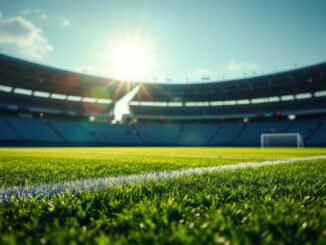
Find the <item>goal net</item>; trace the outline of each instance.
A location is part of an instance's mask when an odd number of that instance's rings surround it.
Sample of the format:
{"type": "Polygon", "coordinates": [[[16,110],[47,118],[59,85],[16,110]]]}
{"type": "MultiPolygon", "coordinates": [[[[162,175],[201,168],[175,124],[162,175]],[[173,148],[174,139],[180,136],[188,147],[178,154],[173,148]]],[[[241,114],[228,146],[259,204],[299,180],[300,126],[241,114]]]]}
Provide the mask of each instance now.
{"type": "Polygon", "coordinates": [[[304,145],[302,137],[300,133],[264,133],[262,134],[261,135],[261,146],[262,148],[269,147],[304,147],[304,145]]]}

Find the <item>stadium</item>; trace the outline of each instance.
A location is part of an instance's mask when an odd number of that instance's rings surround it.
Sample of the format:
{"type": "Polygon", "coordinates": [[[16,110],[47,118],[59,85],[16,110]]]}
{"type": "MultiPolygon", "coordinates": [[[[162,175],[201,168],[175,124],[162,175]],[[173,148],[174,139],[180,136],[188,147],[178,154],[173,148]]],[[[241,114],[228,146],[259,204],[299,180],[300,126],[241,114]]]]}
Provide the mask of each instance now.
{"type": "Polygon", "coordinates": [[[187,84],[154,84],[122,82],[55,69],[22,61],[1,55],[1,124],[1,141],[2,145],[77,146],[199,146],[261,146],[261,134],[270,134],[269,145],[274,146],[326,146],[326,123],[325,119],[326,107],[326,63],[275,74],[231,81],[187,84]],[[126,114],[113,113],[122,109],[121,101],[127,105],[126,114]],[[114,120],[118,116],[120,120],[114,120]]]}
{"type": "MultiPolygon", "coordinates": [[[[118,54],[111,67],[118,63],[117,74],[122,78],[115,78],[114,69],[107,74],[71,69],[69,63],[88,56],[87,63],[97,62],[87,52],[101,43],[92,44],[95,31],[86,26],[101,15],[101,10],[88,3],[73,13],[88,13],[88,8],[98,11],[98,16],[90,14],[94,19],[83,22],[79,15],[71,23],[65,15],[56,16],[49,5],[31,8],[17,3],[23,10],[20,17],[8,17],[12,10],[9,3],[6,11],[0,14],[0,244],[326,244],[326,65],[324,56],[313,56],[313,51],[320,55],[319,42],[323,42],[324,35],[320,35],[320,40],[309,46],[302,40],[307,50],[299,50],[308,57],[311,49],[311,60],[294,52],[279,54],[284,60],[288,56],[301,57],[303,65],[286,66],[281,59],[272,61],[284,68],[260,72],[255,70],[260,66],[251,63],[229,62],[228,75],[214,76],[214,72],[201,68],[184,81],[165,76],[162,80],[142,78],[149,67],[148,42],[123,45],[112,52],[118,54]],[[64,28],[72,28],[77,19],[83,28],[65,34],[81,38],[67,49],[59,40],[67,41],[55,23],[64,28]],[[67,61],[64,53],[81,47],[82,39],[87,40],[86,49],[78,49],[79,53],[69,53],[67,61]],[[44,34],[57,41],[55,50],[44,34]],[[27,38],[19,39],[28,31],[35,31],[27,38]],[[53,57],[45,62],[39,56],[46,58],[46,54],[53,57]],[[58,59],[66,65],[59,66],[58,59]],[[87,29],[87,38],[82,34],[87,29]],[[233,72],[241,72],[232,77],[233,72]]],[[[124,5],[105,3],[102,8],[107,10],[111,7],[119,14],[126,12],[133,23],[134,12],[140,11],[142,18],[152,11],[158,15],[150,15],[150,20],[157,24],[154,29],[178,35],[164,26],[173,5],[184,18],[180,3],[153,5],[146,3],[140,10],[131,4],[124,5]]],[[[188,42],[200,40],[193,37],[188,39],[181,34],[172,41],[179,52],[188,42]]],[[[206,59],[196,57],[194,44],[188,52],[201,67],[206,67],[206,59]]],[[[176,62],[169,60],[170,66],[181,70],[188,60],[184,57],[176,62]]],[[[248,48],[250,56],[255,57],[259,49],[259,35],[252,38],[258,40],[252,49],[248,48]]],[[[218,45],[205,49],[204,41],[199,46],[200,52],[219,50],[218,45]]],[[[313,20],[318,19],[317,8],[309,15],[311,5],[304,10],[313,20]]],[[[215,42],[223,38],[208,31],[208,37],[215,42]]],[[[113,13],[108,17],[106,11],[103,15],[111,21],[121,18],[113,13]]],[[[214,3],[214,12],[220,4],[232,10],[230,3],[214,3]]],[[[281,12],[274,17],[288,18],[288,11],[281,12]]],[[[265,59],[267,63],[274,58],[272,50],[265,59]]],[[[284,41],[290,43],[287,48],[294,46],[282,31],[284,41]]],[[[317,31],[319,25],[306,30],[311,34],[317,31]]],[[[208,18],[214,27],[219,25],[202,13],[202,19],[208,18]]],[[[273,39],[269,45],[265,44],[264,49],[273,49],[273,39]]],[[[177,25],[182,18],[178,16],[172,26],[177,25]]],[[[196,27],[196,18],[192,17],[190,23],[196,27]]],[[[214,55],[214,59],[222,59],[222,54],[214,55]]],[[[67,3],[67,10],[76,5],[67,3]]],[[[160,32],[152,32],[162,39],[160,32]]],[[[253,20],[264,20],[257,15],[253,20]]],[[[278,5],[269,4],[271,9],[278,5]]],[[[232,40],[240,46],[239,40],[232,40]]],[[[191,12],[193,7],[185,7],[191,12]]]]}

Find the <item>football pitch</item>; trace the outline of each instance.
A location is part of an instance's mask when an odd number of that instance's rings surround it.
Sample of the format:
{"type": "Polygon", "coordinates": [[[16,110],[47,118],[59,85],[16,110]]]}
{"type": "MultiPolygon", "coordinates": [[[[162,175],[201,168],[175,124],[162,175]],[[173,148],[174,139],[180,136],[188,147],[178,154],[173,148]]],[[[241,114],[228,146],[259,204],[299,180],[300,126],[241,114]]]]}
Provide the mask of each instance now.
{"type": "Polygon", "coordinates": [[[106,244],[110,243],[127,244],[251,244],[255,243],[286,244],[326,244],[326,149],[307,149],[277,148],[269,149],[247,148],[154,147],[106,148],[0,148],[0,244],[30,243],[35,244],[93,243],[106,244]]]}

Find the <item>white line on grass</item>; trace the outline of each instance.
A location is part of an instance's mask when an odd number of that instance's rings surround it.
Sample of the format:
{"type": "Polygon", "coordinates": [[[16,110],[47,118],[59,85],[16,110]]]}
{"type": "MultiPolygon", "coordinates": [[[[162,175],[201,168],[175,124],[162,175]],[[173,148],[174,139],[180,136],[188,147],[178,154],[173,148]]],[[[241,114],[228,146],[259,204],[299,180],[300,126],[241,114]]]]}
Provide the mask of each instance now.
{"type": "Polygon", "coordinates": [[[69,181],[53,184],[47,184],[38,186],[16,187],[12,187],[4,189],[0,189],[0,202],[10,202],[13,197],[26,200],[37,196],[41,198],[49,198],[55,195],[61,195],[67,193],[73,194],[83,192],[88,192],[96,190],[101,190],[118,185],[133,183],[139,183],[149,181],[155,181],[163,179],[175,178],[197,174],[202,174],[229,170],[251,168],[265,166],[293,163],[303,161],[326,159],[326,156],[311,156],[313,157],[292,158],[281,160],[271,160],[260,162],[245,162],[236,164],[210,167],[203,167],[193,168],[171,171],[166,171],[144,174],[137,174],[125,176],[102,178],[98,178],[74,181],[69,181]]]}
{"type": "MultiPolygon", "coordinates": [[[[199,158],[206,159],[204,158],[215,159],[270,159],[272,158],[264,157],[255,157],[237,156],[230,155],[228,156],[214,155],[210,155],[190,154],[180,154],[160,153],[149,153],[131,152],[95,152],[90,154],[95,154],[114,155],[121,155],[128,156],[132,155],[139,156],[144,156],[149,157],[154,156],[171,157],[190,158],[199,158]]],[[[83,154],[88,154],[87,152],[83,152],[83,154]]]]}
{"type": "MultiPolygon", "coordinates": [[[[182,154],[160,153],[154,153],[156,152],[150,153],[139,152],[121,151],[97,151],[93,152],[83,151],[77,151],[76,153],[81,155],[112,155],[112,156],[116,155],[121,156],[125,156],[129,157],[130,155],[135,156],[149,157],[153,156],[170,157],[191,158],[214,159],[250,159],[265,160],[267,159],[272,160],[276,160],[281,158],[259,157],[253,157],[234,155],[212,155],[192,154],[188,154],[186,153],[182,154]]],[[[60,153],[67,154],[67,151],[56,150],[32,149],[10,149],[10,151],[17,152],[25,152],[29,153],[29,152],[52,153],[60,153]]]]}

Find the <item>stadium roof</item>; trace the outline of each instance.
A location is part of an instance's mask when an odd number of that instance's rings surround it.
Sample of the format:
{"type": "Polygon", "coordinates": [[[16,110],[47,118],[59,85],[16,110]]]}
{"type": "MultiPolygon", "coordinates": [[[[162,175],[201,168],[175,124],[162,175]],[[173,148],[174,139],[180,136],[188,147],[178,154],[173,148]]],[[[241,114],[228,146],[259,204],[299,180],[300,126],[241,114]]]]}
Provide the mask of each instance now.
{"type": "MultiPolygon", "coordinates": [[[[306,92],[308,90],[312,92],[324,89],[326,77],[326,62],[320,64],[279,73],[242,79],[218,82],[207,82],[183,84],[143,83],[134,100],[151,101],[197,101],[223,99],[234,99],[261,97],[273,94],[283,95],[282,94],[306,92]]],[[[106,78],[67,71],[25,61],[0,54],[0,84],[28,89],[83,96],[107,98],[114,100],[119,99],[137,85],[140,82],[127,82],[114,80],[106,78]]]]}

